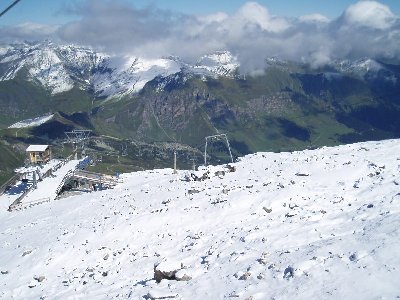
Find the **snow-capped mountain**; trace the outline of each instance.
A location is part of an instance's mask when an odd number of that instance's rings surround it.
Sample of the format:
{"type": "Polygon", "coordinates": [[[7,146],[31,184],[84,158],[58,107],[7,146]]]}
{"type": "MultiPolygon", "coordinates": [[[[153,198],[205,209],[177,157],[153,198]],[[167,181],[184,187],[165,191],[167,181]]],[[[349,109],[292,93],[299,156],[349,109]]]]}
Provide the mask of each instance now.
{"type": "Polygon", "coordinates": [[[348,73],[360,76],[360,77],[364,77],[368,72],[377,72],[386,68],[380,63],[375,60],[368,58],[364,58],[357,60],[353,61],[349,60],[343,60],[337,61],[333,63],[337,70],[342,72],[344,73],[348,73]]]}
{"type": "Polygon", "coordinates": [[[39,82],[54,95],[70,90],[76,85],[82,89],[89,89],[94,91],[95,95],[101,97],[119,96],[140,91],[146,83],[159,76],[166,77],[184,70],[190,73],[208,76],[231,76],[238,66],[234,57],[228,52],[218,52],[201,58],[196,65],[191,65],[173,57],[169,57],[157,59],[148,59],[127,56],[119,57],[97,52],[91,49],[72,45],[60,45],[48,41],[34,44],[27,43],[14,45],[7,45],[0,47],[0,81],[13,79],[23,69],[27,70],[29,80],[39,82]]]}
{"type": "MultiPolygon", "coordinates": [[[[396,81],[396,74],[384,64],[374,59],[364,57],[356,60],[344,59],[340,59],[334,60],[327,64],[328,65],[321,66],[316,70],[324,72],[328,67],[329,71],[325,73],[328,77],[348,75],[357,77],[363,79],[373,80],[379,78],[391,81],[396,81]]],[[[266,67],[272,67],[295,73],[299,70],[309,72],[310,68],[309,63],[301,62],[303,63],[285,60],[278,57],[271,57],[266,59],[266,67]]]]}
{"type": "Polygon", "coordinates": [[[236,58],[230,52],[226,51],[219,51],[212,54],[206,55],[200,58],[200,60],[195,64],[194,68],[198,70],[206,70],[213,74],[224,76],[229,76],[235,72],[239,68],[239,64],[236,58]]]}
{"type": "MultiPolygon", "coordinates": [[[[234,77],[240,65],[236,57],[228,51],[218,51],[201,57],[196,63],[190,64],[177,57],[169,56],[157,59],[148,59],[132,56],[113,56],[105,53],[97,52],[92,49],[73,45],[61,45],[48,41],[43,42],[6,45],[0,46],[0,81],[13,79],[24,69],[27,73],[28,80],[38,82],[53,94],[56,94],[71,90],[74,86],[91,91],[98,97],[108,97],[119,96],[139,92],[146,83],[157,77],[166,78],[182,71],[187,78],[198,75],[203,78],[225,76],[234,77]]],[[[338,73],[351,74],[363,78],[367,76],[371,79],[376,78],[377,74],[385,80],[396,81],[396,76],[381,63],[373,59],[365,58],[353,61],[349,60],[340,60],[334,61],[330,64],[338,73]]],[[[296,70],[306,66],[304,64],[292,62],[274,57],[266,59],[266,67],[271,66],[280,68],[287,71],[296,70]]]]}
{"type": "MultiPolygon", "coordinates": [[[[212,166],[192,174],[198,176],[205,175],[202,181],[190,181],[191,171],[179,171],[175,175],[171,169],[147,171],[120,175],[121,182],[114,189],[82,194],[40,204],[21,211],[7,212],[10,197],[18,197],[11,192],[0,197],[0,275],[1,281],[0,298],[5,299],[251,299],[399,299],[400,237],[400,140],[387,140],[306,151],[286,153],[257,153],[243,158],[230,169],[222,166],[212,166]]],[[[48,188],[58,177],[62,178],[71,161],[36,185],[37,189],[28,196],[50,197],[48,188]]]]}
{"type": "Polygon", "coordinates": [[[27,70],[29,80],[37,80],[45,87],[54,94],[60,93],[72,89],[76,82],[85,83],[89,83],[91,70],[106,58],[102,55],[81,47],[65,46],[60,46],[47,41],[42,43],[34,44],[29,43],[14,45],[9,45],[0,49],[0,63],[3,71],[0,74],[0,81],[13,79],[23,68],[27,70]]]}

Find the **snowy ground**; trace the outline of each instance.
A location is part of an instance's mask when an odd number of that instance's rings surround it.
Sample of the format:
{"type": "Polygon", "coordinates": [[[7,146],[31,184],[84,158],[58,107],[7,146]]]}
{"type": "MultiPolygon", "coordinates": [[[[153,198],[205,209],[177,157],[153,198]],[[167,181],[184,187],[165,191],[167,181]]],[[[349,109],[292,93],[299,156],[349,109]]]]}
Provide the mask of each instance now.
{"type": "Polygon", "coordinates": [[[172,170],[157,170],[123,175],[124,182],[112,190],[74,196],[13,213],[0,210],[0,298],[9,299],[146,299],[168,297],[179,299],[392,299],[400,298],[400,140],[388,140],[307,151],[281,154],[261,153],[244,157],[236,166],[236,172],[214,175],[222,166],[211,169],[212,178],[201,182],[183,182],[185,171],[173,176],[172,170]],[[154,265],[161,262],[160,269],[171,270],[185,267],[180,272],[192,277],[189,281],[163,280],[158,284],[154,279],[154,265]]]}

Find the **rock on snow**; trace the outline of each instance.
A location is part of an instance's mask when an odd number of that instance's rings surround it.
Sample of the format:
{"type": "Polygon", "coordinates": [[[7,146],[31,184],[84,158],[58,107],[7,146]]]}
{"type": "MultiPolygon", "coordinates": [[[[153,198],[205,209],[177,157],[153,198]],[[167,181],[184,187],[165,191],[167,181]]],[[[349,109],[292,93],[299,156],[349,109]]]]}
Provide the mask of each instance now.
{"type": "MultiPolygon", "coordinates": [[[[56,299],[67,298],[108,299],[112,298],[133,299],[331,299],[392,299],[399,297],[400,267],[400,140],[389,140],[290,153],[259,153],[245,157],[235,164],[236,171],[202,181],[185,181],[188,172],[182,170],[175,176],[170,169],[141,172],[123,175],[124,182],[112,190],[80,195],[40,205],[30,209],[12,213],[0,211],[0,299],[56,299]],[[154,278],[155,265],[164,271],[176,271],[175,278],[187,275],[187,280],[162,279],[158,284],[154,278]]],[[[223,167],[209,167],[210,176],[223,167]]]]}

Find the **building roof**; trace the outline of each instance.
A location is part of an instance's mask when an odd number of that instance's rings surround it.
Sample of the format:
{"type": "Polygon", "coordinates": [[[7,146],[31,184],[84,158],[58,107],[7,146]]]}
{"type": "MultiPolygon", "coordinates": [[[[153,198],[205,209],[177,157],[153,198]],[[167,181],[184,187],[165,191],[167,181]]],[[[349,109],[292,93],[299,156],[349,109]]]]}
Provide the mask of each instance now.
{"type": "Polygon", "coordinates": [[[30,145],[26,150],[26,152],[43,152],[50,146],[48,145],[30,145]]]}

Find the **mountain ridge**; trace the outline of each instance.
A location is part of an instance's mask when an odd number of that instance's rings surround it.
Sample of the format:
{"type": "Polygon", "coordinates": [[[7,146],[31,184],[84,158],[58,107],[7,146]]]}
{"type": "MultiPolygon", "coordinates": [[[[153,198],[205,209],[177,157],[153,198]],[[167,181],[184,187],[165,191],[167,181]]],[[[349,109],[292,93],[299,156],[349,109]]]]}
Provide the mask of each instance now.
{"type": "MultiPolygon", "coordinates": [[[[0,46],[0,81],[13,80],[23,68],[27,69],[27,81],[37,81],[47,90],[54,95],[69,91],[75,86],[87,91],[92,92],[94,97],[104,98],[111,97],[120,97],[140,92],[146,84],[157,77],[163,78],[183,72],[189,76],[200,76],[205,80],[222,76],[233,77],[246,75],[240,75],[240,64],[235,56],[228,51],[218,51],[202,56],[193,64],[185,62],[178,57],[166,56],[156,59],[147,59],[134,56],[125,56],[111,55],[96,51],[90,48],[81,46],[57,44],[49,41],[35,43],[11,44],[0,46]]],[[[365,79],[367,75],[376,77],[379,73],[384,74],[383,78],[396,82],[397,78],[393,72],[382,63],[371,58],[363,58],[352,61],[348,59],[331,61],[326,66],[312,69],[306,64],[287,61],[276,57],[265,58],[265,68],[272,67],[284,70],[307,72],[321,72],[326,73],[330,76],[341,73],[359,77],[365,79]]]]}
{"type": "Polygon", "coordinates": [[[165,77],[185,70],[186,72],[205,76],[231,76],[238,66],[233,55],[224,50],[200,58],[197,63],[192,65],[184,62],[178,58],[172,56],[156,59],[147,59],[131,56],[114,56],[95,51],[89,48],[70,45],[60,45],[47,41],[39,43],[7,45],[0,48],[0,81],[4,81],[14,79],[22,68],[27,68],[30,81],[37,80],[49,91],[54,95],[71,90],[75,84],[85,90],[92,90],[95,97],[112,97],[128,95],[139,92],[144,86],[148,82],[159,76],[165,77]]]}

